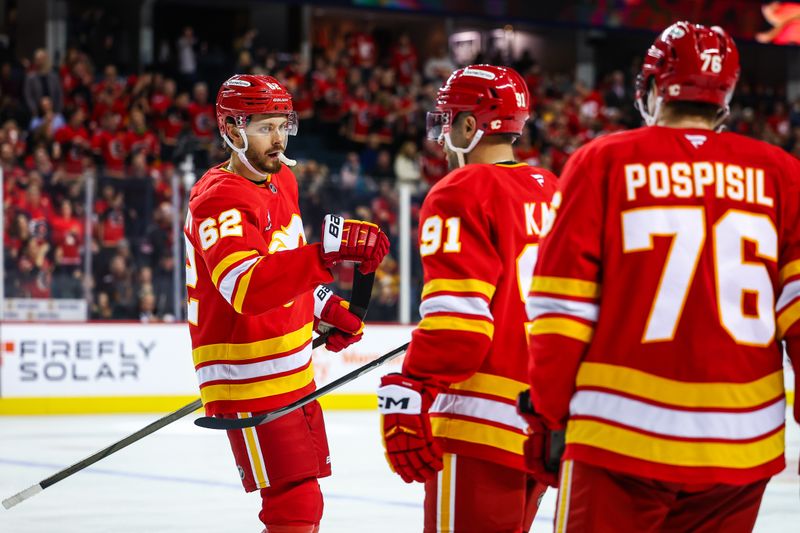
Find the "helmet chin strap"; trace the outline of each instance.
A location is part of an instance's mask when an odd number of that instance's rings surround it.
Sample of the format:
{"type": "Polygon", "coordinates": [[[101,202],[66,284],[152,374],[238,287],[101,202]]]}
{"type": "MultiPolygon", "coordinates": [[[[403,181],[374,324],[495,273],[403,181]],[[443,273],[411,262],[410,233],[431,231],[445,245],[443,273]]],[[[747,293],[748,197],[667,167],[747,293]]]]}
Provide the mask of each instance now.
{"type": "Polygon", "coordinates": [[[240,160],[250,172],[265,179],[270,174],[257,171],[248,160],[245,153],[249,146],[247,136],[244,128],[238,128],[239,132],[243,139],[244,146],[241,148],[236,147],[226,134],[223,134],[222,136],[227,145],[236,153],[240,160]]]}
{"type": "Polygon", "coordinates": [[[647,126],[652,126],[656,124],[660,116],[663,102],[663,97],[659,96],[656,99],[652,115],[647,109],[647,105],[643,102],[643,99],[639,99],[636,103],[639,111],[647,126]]]}
{"type": "Polygon", "coordinates": [[[469,145],[464,148],[455,147],[452,142],[449,132],[443,134],[446,146],[449,150],[455,153],[457,157],[459,168],[465,166],[465,160],[464,155],[472,151],[482,137],[484,132],[480,129],[478,129],[469,145]]]}

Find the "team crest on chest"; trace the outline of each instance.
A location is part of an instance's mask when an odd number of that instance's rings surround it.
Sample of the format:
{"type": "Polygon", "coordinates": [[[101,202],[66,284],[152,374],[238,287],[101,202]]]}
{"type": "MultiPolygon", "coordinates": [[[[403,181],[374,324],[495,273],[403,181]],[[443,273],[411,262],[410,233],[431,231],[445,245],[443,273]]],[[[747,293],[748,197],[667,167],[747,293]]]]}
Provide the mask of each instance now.
{"type": "Polygon", "coordinates": [[[301,217],[297,214],[293,214],[288,225],[284,226],[274,232],[271,237],[268,249],[269,253],[274,253],[287,250],[295,249],[306,244],[303,225],[301,217]]]}

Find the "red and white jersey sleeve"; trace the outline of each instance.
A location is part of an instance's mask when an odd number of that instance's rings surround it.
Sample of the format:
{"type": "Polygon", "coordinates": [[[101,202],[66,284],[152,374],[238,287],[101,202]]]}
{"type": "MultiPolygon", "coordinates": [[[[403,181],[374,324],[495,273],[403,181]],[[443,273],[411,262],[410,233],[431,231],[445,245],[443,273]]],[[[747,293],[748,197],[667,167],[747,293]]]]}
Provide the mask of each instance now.
{"type": "Polygon", "coordinates": [[[246,413],[276,408],[287,404],[314,389],[311,349],[314,316],[313,289],[319,284],[332,281],[332,276],[322,263],[318,244],[307,245],[299,212],[295,177],[285,167],[265,184],[258,185],[218,167],[209,171],[193,188],[185,229],[187,261],[188,318],[192,340],[192,352],[202,399],[208,413],[246,413]]]}
{"type": "Polygon", "coordinates": [[[783,468],[785,405],[782,339],[797,367],[797,340],[800,333],[800,271],[798,233],[800,163],[776,147],[733,134],[693,129],[650,127],[602,137],[577,151],[566,165],[553,206],[556,214],[552,228],[543,240],[528,299],[531,391],[534,406],[554,428],[566,424],[566,458],[630,474],[675,482],[745,484],[774,475],[783,468]]]}
{"type": "Polygon", "coordinates": [[[527,363],[525,299],[537,253],[539,235],[550,200],[556,188],[556,178],[547,171],[523,164],[467,165],[451,173],[432,188],[421,209],[419,239],[425,280],[420,308],[421,320],[414,332],[403,368],[405,374],[446,385],[447,390],[439,394],[430,410],[432,429],[444,451],[468,455],[524,470],[522,450],[527,424],[518,416],[515,406],[517,395],[526,388],[527,363]]]}

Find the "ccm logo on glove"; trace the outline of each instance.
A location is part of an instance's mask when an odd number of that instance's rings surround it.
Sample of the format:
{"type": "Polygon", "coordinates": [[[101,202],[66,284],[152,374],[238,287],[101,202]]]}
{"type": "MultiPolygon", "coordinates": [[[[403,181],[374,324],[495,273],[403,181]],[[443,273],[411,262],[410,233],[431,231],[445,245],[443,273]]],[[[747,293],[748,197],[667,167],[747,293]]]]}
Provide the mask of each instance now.
{"type": "Polygon", "coordinates": [[[421,414],[422,399],[419,393],[402,386],[396,385],[387,385],[378,389],[378,405],[379,409],[382,414],[421,414]]]}

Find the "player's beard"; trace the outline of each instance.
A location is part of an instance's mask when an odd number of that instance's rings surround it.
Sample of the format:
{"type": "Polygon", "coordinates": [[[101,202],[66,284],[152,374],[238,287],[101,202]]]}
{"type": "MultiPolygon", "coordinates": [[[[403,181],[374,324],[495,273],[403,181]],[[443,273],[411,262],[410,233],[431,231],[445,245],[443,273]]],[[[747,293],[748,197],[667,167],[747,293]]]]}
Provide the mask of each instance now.
{"type": "Polygon", "coordinates": [[[266,152],[263,152],[255,150],[251,147],[247,149],[246,156],[253,167],[260,172],[267,174],[275,174],[280,171],[282,164],[279,158],[275,157],[270,157],[270,153],[276,153],[283,150],[282,145],[276,145],[266,152]]]}

